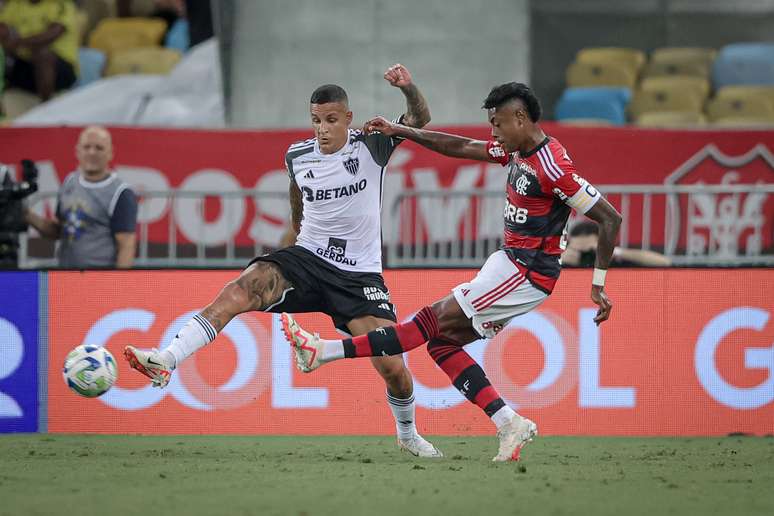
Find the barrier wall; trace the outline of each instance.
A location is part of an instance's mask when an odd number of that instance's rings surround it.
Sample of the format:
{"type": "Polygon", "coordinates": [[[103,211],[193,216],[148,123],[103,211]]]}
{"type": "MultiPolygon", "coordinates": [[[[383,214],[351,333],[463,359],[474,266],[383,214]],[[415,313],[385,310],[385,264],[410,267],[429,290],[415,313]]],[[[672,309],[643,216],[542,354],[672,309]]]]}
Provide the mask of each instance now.
{"type": "MultiPolygon", "coordinates": [[[[774,183],[774,131],[673,131],[624,128],[582,128],[545,123],[545,130],[564,144],[582,176],[597,185],[662,184],[673,185],[774,183]]],[[[279,131],[208,131],[114,128],[115,169],[140,192],[169,190],[217,192],[256,188],[264,192],[287,192],[288,182],[283,160],[288,144],[311,136],[311,130],[279,131]]],[[[461,223],[475,207],[469,197],[443,202],[450,219],[446,225],[425,223],[438,211],[438,202],[420,202],[417,209],[391,213],[397,194],[409,188],[448,191],[465,191],[475,187],[493,190],[504,189],[505,177],[500,165],[447,158],[409,142],[400,145],[391,159],[385,179],[383,202],[386,226],[423,227],[429,240],[445,241],[460,233],[461,223]],[[402,217],[418,217],[406,223],[402,217]]],[[[165,198],[143,201],[138,220],[148,225],[151,242],[166,243],[170,235],[170,218],[174,221],[177,241],[219,245],[234,237],[237,245],[276,245],[287,224],[289,209],[285,198],[227,199],[212,195],[202,211],[196,199],[178,199],[173,203],[165,198]]],[[[690,247],[703,255],[708,241],[733,254],[749,251],[755,254],[774,247],[774,195],[695,196],[689,203],[685,198],[675,205],[679,231],[678,248],[690,247]]],[[[0,128],[0,162],[15,164],[22,158],[35,159],[41,170],[41,191],[56,192],[64,177],[77,166],[73,149],[79,128],[0,128]]],[[[499,201],[477,218],[476,226],[464,238],[496,238],[502,234],[502,207],[499,201]]],[[[639,246],[643,237],[643,198],[632,197],[627,215],[628,245],[639,246]]],[[[658,248],[664,244],[666,198],[653,199],[649,243],[658,248]]],[[[484,126],[434,128],[487,140],[490,129],[484,126]]],[[[40,213],[53,214],[54,203],[34,207],[40,213]]],[[[621,209],[621,199],[614,195],[610,200],[621,209]]],[[[384,231],[385,240],[396,238],[392,231],[384,231]]]]}
{"type": "MultiPolygon", "coordinates": [[[[168,343],[188,317],[212,298],[235,271],[41,272],[40,289],[44,292],[39,335],[35,273],[0,275],[0,399],[2,431],[36,430],[35,411],[37,336],[44,361],[40,413],[48,432],[302,434],[391,434],[394,426],[384,398],[384,386],[367,360],[337,362],[305,376],[294,369],[290,350],[279,329],[276,315],[247,314],[232,322],[218,339],[180,367],[166,390],[153,389],[120,358],[125,344],[156,348],[168,343]],[[120,377],[115,387],[99,399],[82,399],[66,389],[60,367],[68,350],[83,342],[105,346],[118,358],[120,377]],[[23,417],[8,417],[9,400],[22,407],[23,417]],[[18,355],[19,334],[24,346],[22,361],[12,358],[18,355]]],[[[733,432],[774,434],[774,271],[759,269],[721,270],[620,270],[610,271],[608,292],[615,304],[612,319],[598,328],[593,323],[594,306],[589,299],[590,270],[565,270],[553,296],[536,311],[516,319],[493,341],[476,343],[467,347],[505,398],[521,412],[538,422],[543,434],[582,435],[721,435],[733,432]]],[[[405,356],[414,375],[419,429],[428,434],[491,434],[491,423],[461,396],[420,347],[405,356]]],[[[387,271],[386,278],[401,317],[406,317],[475,274],[470,270],[404,271],[387,271]]],[[[306,326],[334,338],[331,321],[314,313],[298,316],[306,326]]]]}

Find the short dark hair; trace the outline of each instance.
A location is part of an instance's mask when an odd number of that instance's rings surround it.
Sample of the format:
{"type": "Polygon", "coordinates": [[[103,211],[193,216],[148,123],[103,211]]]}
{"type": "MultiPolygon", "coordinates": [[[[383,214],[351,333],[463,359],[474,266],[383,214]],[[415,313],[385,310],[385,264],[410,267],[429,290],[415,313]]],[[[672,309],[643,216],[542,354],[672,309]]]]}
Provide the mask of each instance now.
{"type": "Polygon", "coordinates": [[[333,84],[327,84],[319,87],[312,93],[310,103],[317,104],[322,104],[334,102],[341,102],[345,104],[349,103],[346,91],[340,86],[333,84]]]}
{"type": "Polygon", "coordinates": [[[539,100],[528,86],[522,83],[510,82],[493,87],[484,101],[483,108],[486,109],[498,108],[511,100],[520,99],[524,104],[531,121],[536,122],[541,118],[542,110],[539,100]]]}
{"type": "Polygon", "coordinates": [[[599,235],[599,230],[598,226],[595,222],[587,221],[583,221],[574,225],[570,232],[570,237],[584,236],[591,235],[599,235]]]}

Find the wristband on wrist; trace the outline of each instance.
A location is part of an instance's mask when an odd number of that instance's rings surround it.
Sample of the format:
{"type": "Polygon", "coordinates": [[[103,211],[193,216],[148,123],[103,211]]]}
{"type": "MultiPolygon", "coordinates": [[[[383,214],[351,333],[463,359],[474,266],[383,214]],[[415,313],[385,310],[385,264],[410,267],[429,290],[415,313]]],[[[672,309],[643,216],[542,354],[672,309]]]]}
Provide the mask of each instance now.
{"type": "Polygon", "coordinates": [[[593,274],[592,285],[596,286],[603,287],[605,283],[605,278],[608,270],[604,269],[594,268],[593,274]]]}

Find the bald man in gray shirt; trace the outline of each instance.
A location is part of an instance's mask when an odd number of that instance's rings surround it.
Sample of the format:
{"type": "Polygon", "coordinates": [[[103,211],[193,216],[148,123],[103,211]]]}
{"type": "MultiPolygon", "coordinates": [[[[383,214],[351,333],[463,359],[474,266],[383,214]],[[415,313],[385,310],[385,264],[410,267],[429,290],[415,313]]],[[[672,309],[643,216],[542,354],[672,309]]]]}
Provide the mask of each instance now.
{"type": "Polygon", "coordinates": [[[130,187],[107,168],[113,156],[111,135],[104,127],[90,126],[81,131],[76,148],[79,169],[66,177],[58,193],[56,219],[44,219],[29,210],[25,212],[26,221],[45,237],[59,240],[58,257],[60,267],[76,269],[106,267],[130,268],[133,263],[136,247],[135,229],[137,214],[137,199],[130,187]]]}

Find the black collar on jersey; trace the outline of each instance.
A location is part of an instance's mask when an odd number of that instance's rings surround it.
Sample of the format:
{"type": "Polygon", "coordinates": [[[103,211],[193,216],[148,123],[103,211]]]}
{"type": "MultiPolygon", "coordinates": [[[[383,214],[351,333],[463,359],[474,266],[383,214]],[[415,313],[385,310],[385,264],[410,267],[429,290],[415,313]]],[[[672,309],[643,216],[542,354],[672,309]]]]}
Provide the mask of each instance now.
{"type": "Polygon", "coordinates": [[[523,158],[527,158],[533,155],[546,145],[547,145],[550,140],[550,139],[547,135],[536,147],[531,150],[527,152],[522,154],[522,153],[518,154],[523,158]]]}

